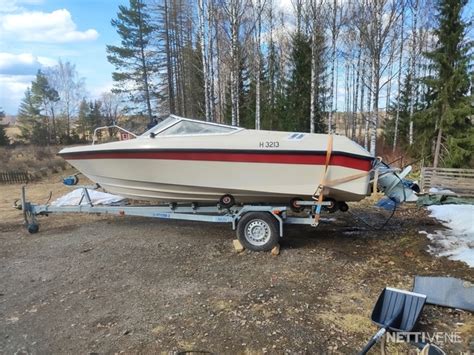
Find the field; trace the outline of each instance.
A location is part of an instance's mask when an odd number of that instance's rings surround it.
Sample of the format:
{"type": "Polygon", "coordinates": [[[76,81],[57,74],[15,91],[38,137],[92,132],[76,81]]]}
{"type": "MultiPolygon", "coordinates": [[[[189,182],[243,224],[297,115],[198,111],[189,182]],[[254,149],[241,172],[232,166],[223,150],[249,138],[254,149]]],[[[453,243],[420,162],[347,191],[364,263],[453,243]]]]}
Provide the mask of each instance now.
{"type": "MultiPolygon", "coordinates": [[[[377,329],[370,321],[370,313],[380,291],[386,286],[411,289],[414,275],[448,275],[474,282],[474,273],[463,263],[435,257],[426,252],[429,241],[418,230],[430,231],[443,228],[423,210],[412,206],[401,208],[383,231],[370,229],[349,214],[337,213],[316,230],[309,227],[289,227],[281,244],[281,255],[273,256],[269,253],[235,252],[232,247],[233,232],[229,226],[189,222],[163,221],[129,217],[54,215],[40,218],[40,233],[30,236],[22,225],[22,212],[10,208],[20,193],[20,185],[0,185],[0,353],[98,353],[174,351],[198,350],[219,353],[318,353],[323,352],[356,353],[377,329]]],[[[458,332],[462,341],[442,345],[447,353],[474,351],[474,316],[466,312],[426,305],[418,329],[427,332],[458,332]]],[[[34,202],[44,203],[52,190],[54,199],[67,191],[57,174],[44,181],[28,185],[28,195],[34,202]]],[[[375,224],[386,217],[367,204],[350,206],[353,213],[375,224]]],[[[389,353],[415,348],[400,344],[386,343],[389,353]]]]}

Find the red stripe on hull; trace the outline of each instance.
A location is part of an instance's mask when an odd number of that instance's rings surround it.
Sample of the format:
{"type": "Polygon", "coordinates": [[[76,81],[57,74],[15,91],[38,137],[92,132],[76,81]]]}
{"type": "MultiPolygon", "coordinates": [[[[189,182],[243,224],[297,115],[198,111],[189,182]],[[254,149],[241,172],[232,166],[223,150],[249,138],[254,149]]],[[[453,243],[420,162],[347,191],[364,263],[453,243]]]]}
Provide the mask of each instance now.
{"type": "MultiPolygon", "coordinates": [[[[325,155],[318,155],[278,154],[272,154],[260,153],[256,154],[238,153],[204,152],[109,152],[103,153],[97,152],[89,153],[68,153],[63,155],[64,159],[71,160],[108,159],[145,159],[168,160],[212,161],[252,163],[289,164],[324,165],[326,159],[325,155]]],[[[372,163],[369,160],[340,155],[332,155],[330,161],[330,165],[346,167],[366,171],[370,171],[372,163]]]]}

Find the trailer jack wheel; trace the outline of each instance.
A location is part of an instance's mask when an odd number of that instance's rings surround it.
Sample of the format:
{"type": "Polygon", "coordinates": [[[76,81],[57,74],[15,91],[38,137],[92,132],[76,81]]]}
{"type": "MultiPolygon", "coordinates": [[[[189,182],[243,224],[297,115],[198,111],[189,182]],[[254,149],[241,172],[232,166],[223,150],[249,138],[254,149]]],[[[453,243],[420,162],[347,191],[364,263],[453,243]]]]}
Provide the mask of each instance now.
{"type": "Polygon", "coordinates": [[[31,223],[27,225],[27,229],[30,234],[34,234],[38,232],[39,230],[39,225],[36,223],[31,223]]]}
{"type": "Polygon", "coordinates": [[[238,223],[237,228],[237,236],[239,240],[245,248],[254,251],[268,251],[278,244],[279,239],[278,228],[279,227],[276,218],[267,212],[250,212],[243,215],[243,216],[238,223]]]}

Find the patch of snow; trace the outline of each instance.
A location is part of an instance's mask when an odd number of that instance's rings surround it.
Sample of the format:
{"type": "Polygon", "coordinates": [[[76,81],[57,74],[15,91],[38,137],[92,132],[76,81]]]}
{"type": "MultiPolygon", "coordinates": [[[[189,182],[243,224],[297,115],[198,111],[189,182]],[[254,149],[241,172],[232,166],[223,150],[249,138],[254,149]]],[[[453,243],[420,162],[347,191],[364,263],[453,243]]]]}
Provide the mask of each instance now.
{"type": "MultiPolygon", "coordinates": [[[[79,205],[80,201],[82,206],[88,204],[85,197],[82,198],[83,192],[83,188],[79,188],[65,195],[60,197],[51,203],[51,205],[59,207],[62,206],[70,206],[79,205]]],[[[126,199],[123,197],[110,194],[91,189],[87,189],[89,195],[92,203],[95,205],[109,205],[118,203],[126,199]]]]}
{"type": "Polygon", "coordinates": [[[456,195],[456,193],[448,189],[443,189],[435,187],[431,187],[429,190],[429,193],[439,194],[446,195],[456,195]]]}
{"type": "Polygon", "coordinates": [[[445,256],[452,260],[460,260],[466,262],[470,267],[474,267],[474,205],[438,205],[428,206],[428,210],[431,212],[430,216],[435,218],[442,222],[442,224],[451,230],[436,231],[433,235],[422,231],[419,233],[427,234],[428,238],[433,241],[434,245],[430,247],[430,252],[439,256],[445,256]]]}

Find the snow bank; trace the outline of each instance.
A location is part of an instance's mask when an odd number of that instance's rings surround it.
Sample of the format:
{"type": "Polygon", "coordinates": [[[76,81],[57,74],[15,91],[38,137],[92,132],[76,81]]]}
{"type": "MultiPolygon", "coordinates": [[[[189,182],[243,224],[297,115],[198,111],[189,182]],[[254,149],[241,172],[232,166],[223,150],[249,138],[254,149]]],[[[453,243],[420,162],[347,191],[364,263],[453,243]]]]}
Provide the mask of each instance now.
{"type": "Polygon", "coordinates": [[[430,216],[435,218],[442,222],[442,224],[451,229],[450,230],[436,231],[435,234],[428,234],[428,238],[432,240],[434,245],[430,249],[431,252],[440,256],[446,256],[450,259],[455,260],[460,260],[466,262],[469,266],[474,267],[474,205],[434,205],[426,208],[431,212],[430,216]]]}

